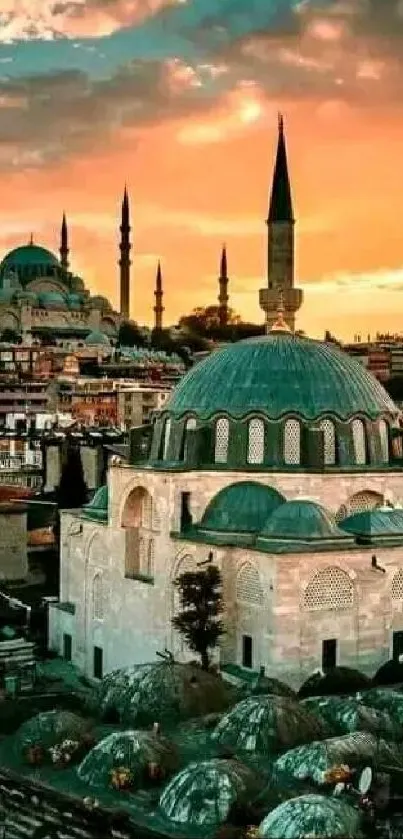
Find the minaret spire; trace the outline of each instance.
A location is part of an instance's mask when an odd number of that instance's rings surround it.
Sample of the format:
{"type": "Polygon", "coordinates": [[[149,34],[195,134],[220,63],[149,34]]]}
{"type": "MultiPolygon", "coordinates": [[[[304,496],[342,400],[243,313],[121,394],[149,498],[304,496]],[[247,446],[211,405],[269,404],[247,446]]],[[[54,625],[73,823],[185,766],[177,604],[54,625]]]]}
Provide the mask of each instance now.
{"type": "Polygon", "coordinates": [[[121,238],[119,247],[120,249],[120,258],[119,262],[120,270],[120,313],[124,319],[128,320],[130,309],[130,268],[131,264],[130,255],[131,246],[130,239],[130,213],[128,192],[125,184],[121,210],[121,223],[120,228],[121,238]]]}
{"type": "Polygon", "coordinates": [[[278,309],[279,291],[282,291],[283,313],[291,331],[295,331],[295,316],[303,301],[303,290],[294,287],[294,228],[295,222],[289,174],[283,116],[279,113],[278,124],[278,140],[268,215],[266,220],[268,235],[267,287],[260,290],[259,297],[261,308],[265,311],[266,323],[266,331],[270,331],[271,327],[278,321],[278,309]]]}
{"type": "Polygon", "coordinates": [[[61,229],[60,252],[60,262],[64,273],[67,273],[69,268],[69,260],[68,231],[66,217],[65,212],[63,212],[62,224],[61,229]]]}
{"type": "Polygon", "coordinates": [[[228,293],[228,280],[229,282],[227,267],[227,259],[226,246],[224,243],[222,250],[220,266],[219,287],[219,295],[218,299],[219,303],[219,321],[221,327],[225,327],[228,322],[228,302],[229,298],[228,293]]]}
{"type": "Polygon", "coordinates": [[[161,331],[163,324],[163,314],[164,310],[163,303],[163,296],[162,277],[161,266],[160,261],[158,261],[156,277],[156,282],[154,294],[155,298],[155,302],[154,311],[155,315],[154,322],[154,327],[155,331],[161,331]]]}

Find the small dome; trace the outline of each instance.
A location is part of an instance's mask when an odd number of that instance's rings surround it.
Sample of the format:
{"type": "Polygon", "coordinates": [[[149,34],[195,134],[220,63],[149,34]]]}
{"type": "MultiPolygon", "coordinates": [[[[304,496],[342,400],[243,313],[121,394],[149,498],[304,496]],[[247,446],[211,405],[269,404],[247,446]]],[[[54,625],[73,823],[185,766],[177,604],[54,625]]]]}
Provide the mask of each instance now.
{"type": "Polygon", "coordinates": [[[303,706],[322,717],[331,727],[334,734],[347,734],[356,731],[366,731],[387,739],[398,740],[402,739],[402,734],[400,726],[396,726],[387,712],[375,709],[364,705],[357,696],[351,697],[329,696],[331,697],[311,697],[302,701],[303,706]]]}
{"type": "Polygon", "coordinates": [[[240,533],[239,532],[255,533],[259,532],[270,514],[280,506],[285,500],[283,496],[273,488],[251,481],[242,481],[224,488],[210,501],[199,525],[199,529],[203,530],[240,533]]]}
{"type": "Polygon", "coordinates": [[[78,739],[89,731],[89,722],[81,717],[73,713],[65,711],[52,710],[40,713],[23,723],[18,730],[16,734],[16,742],[17,752],[20,756],[30,745],[40,745],[46,748],[54,745],[58,745],[66,739],[78,739]]]}
{"type": "Polygon", "coordinates": [[[90,298],[90,307],[101,310],[111,310],[111,306],[108,300],[104,297],[100,295],[95,296],[90,298]]]}
{"type": "Polygon", "coordinates": [[[44,247],[29,243],[29,244],[15,248],[6,255],[0,266],[0,270],[3,274],[5,270],[24,268],[28,266],[47,266],[60,267],[59,261],[53,253],[44,247]]]}
{"type": "Polygon", "coordinates": [[[284,802],[267,815],[259,827],[258,836],[262,839],[298,839],[309,836],[313,839],[352,839],[361,836],[361,819],[360,812],[342,800],[312,794],[296,797],[284,802]]]}
{"type": "Polygon", "coordinates": [[[74,310],[76,309],[80,309],[82,304],[82,299],[80,295],[76,293],[71,293],[66,296],[66,301],[69,308],[74,310]]]}
{"type": "Polygon", "coordinates": [[[373,708],[386,711],[395,723],[402,727],[403,725],[403,695],[395,690],[376,687],[362,693],[361,700],[363,703],[373,708]]]}
{"type": "Polygon", "coordinates": [[[88,519],[98,521],[108,521],[108,515],[109,493],[107,485],[102,485],[95,493],[90,503],[86,504],[82,509],[82,516],[88,519]]]}
{"type": "Polygon", "coordinates": [[[342,520],[339,525],[342,530],[359,537],[371,539],[372,538],[386,538],[401,537],[403,534],[403,510],[398,508],[394,509],[389,509],[375,508],[375,509],[363,511],[349,516],[342,520]]]}
{"type": "Polygon", "coordinates": [[[260,535],[274,539],[283,539],[290,541],[294,539],[304,541],[346,539],[346,534],[338,528],[331,514],[320,505],[312,501],[295,499],[282,504],[267,520],[260,535]]]}
{"type": "Polygon", "coordinates": [[[143,725],[153,724],[155,720],[180,718],[185,719],[227,709],[230,701],[229,690],[223,680],[213,674],[202,671],[199,667],[168,661],[164,661],[151,664],[145,664],[114,671],[103,678],[100,688],[100,705],[104,714],[111,710],[116,710],[124,721],[130,724],[143,725]]]}
{"type": "Polygon", "coordinates": [[[141,786],[144,771],[149,763],[155,763],[163,770],[164,774],[174,771],[178,765],[178,756],[174,745],[158,733],[132,730],[115,732],[106,737],[96,744],[86,756],[77,769],[77,773],[81,780],[92,786],[107,787],[111,784],[111,774],[113,770],[123,767],[130,772],[133,787],[141,786]]]}
{"type": "Polygon", "coordinates": [[[367,689],[371,686],[371,679],[356,669],[342,666],[333,667],[329,672],[323,674],[316,672],[311,675],[301,686],[298,693],[299,699],[311,696],[320,695],[348,694],[367,689]]]}
{"type": "Polygon", "coordinates": [[[236,760],[227,760],[214,759],[205,761],[191,763],[171,780],[161,795],[159,806],[161,813],[172,822],[189,827],[211,827],[225,822],[231,807],[235,803],[248,805],[254,799],[260,790],[260,785],[254,773],[240,762],[236,760]]]}
{"type": "Polygon", "coordinates": [[[73,292],[77,293],[84,292],[85,290],[85,286],[83,280],[79,277],[74,275],[70,277],[69,282],[70,287],[72,291],[73,292]]]}
{"type": "Polygon", "coordinates": [[[263,337],[252,338],[229,345],[213,353],[192,368],[180,381],[166,405],[167,412],[178,419],[188,412],[203,420],[223,412],[234,418],[244,418],[256,411],[272,420],[277,420],[287,414],[295,414],[305,420],[313,420],[328,414],[346,420],[360,414],[375,419],[386,414],[397,416],[397,408],[377,379],[366,371],[362,364],[333,345],[293,335],[274,332],[263,337]]]}
{"type": "Polygon", "coordinates": [[[98,331],[93,331],[86,337],[85,341],[86,345],[90,346],[95,345],[110,346],[110,341],[108,337],[105,333],[98,331]]]}
{"type": "Polygon", "coordinates": [[[67,306],[65,297],[60,292],[52,291],[47,292],[42,292],[38,294],[39,303],[43,308],[50,309],[66,309],[66,305],[67,306]]]}
{"type": "Polygon", "coordinates": [[[297,701],[289,698],[272,695],[246,698],[225,714],[218,724],[212,736],[214,740],[225,746],[233,748],[236,752],[250,752],[268,756],[285,747],[290,747],[326,736],[328,732],[320,719],[307,709],[303,708],[297,701]]]}

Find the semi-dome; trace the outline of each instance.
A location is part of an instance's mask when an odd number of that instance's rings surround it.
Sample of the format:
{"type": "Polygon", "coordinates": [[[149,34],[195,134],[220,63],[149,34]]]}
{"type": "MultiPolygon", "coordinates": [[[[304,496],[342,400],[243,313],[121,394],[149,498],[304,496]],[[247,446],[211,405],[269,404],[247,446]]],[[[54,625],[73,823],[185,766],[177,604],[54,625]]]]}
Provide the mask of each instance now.
{"type": "Polygon", "coordinates": [[[110,341],[107,335],[100,331],[91,331],[85,340],[86,345],[91,346],[110,346],[110,341]]]}
{"type": "Polygon", "coordinates": [[[259,533],[268,518],[285,500],[281,494],[271,487],[252,481],[242,481],[224,488],[211,500],[206,509],[199,526],[200,530],[241,533],[259,533]]]}
{"type": "Polygon", "coordinates": [[[90,520],[107,522],[108,518],[108,504],[109,494],[107,485],[102,485],[95,493],[90,503],[86,504],[82,509],[82,516],[90,520]]]}
{"type": "Polygon", "coordinates": [[[190,370],[177,386],[165,407],[171,416],[178,417],[190,412],[203,420],[221,412],[237,419],[258,412],[275,421],[286,414],[293,413],[309,421],[330,413],[343,421],[358,414],[374,419],[386,413],[397,414],[397,408],[380,383],[357,361],[334,346],[291,334],[274,332],[268,335],[235,343],[213,353],[190,370]]]}
{"type": "Polygon", "coordinates": [[[12,269],[16,270],[30,266],[34,267],[41,266],[60,267],[59,261],[55,255],[47,249],[30,242],[29,244],[18,247],[10,251],[3,260],[0,266],[1,272],[12,269]]]}
{"type": "Polygon", "coordinates": [[[294,499],[283,504],[270,515],[261,530],[261,536],[273,539],[285,539],[289,541],[295,539],[302,541],[346,539],[346,534],[338,528],[331,514],[319,504],[310,500],[300,499],[294,499]]]}
{"type": "Polygon", "coordinates": [[[67,304],[64,295],[59,292],[53,291],[39,293],[38,298],[41,306],[47,309],[65,309],[67,304]]]}

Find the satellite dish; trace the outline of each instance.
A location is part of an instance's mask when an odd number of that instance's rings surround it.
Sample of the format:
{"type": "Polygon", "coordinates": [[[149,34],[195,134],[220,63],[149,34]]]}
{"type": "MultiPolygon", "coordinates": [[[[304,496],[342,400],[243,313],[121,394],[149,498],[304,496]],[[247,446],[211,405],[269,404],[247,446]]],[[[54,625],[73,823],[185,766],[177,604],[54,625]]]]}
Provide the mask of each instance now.
{"type": "Polygon", "coordinates": [[[341,782],[338,782],[333,791],[333,795],[336,796],[338,796],[344,791],[345,787],[345,783],[341,782]]]}
{"type": "Polygon", "coordinates": [[[358,785],[359,792],[363,795],[367,794],[371,786],[373,777],[372,773],[372,769],[369,767],[365,767],[361,773],[359,778],[358,785]]]}

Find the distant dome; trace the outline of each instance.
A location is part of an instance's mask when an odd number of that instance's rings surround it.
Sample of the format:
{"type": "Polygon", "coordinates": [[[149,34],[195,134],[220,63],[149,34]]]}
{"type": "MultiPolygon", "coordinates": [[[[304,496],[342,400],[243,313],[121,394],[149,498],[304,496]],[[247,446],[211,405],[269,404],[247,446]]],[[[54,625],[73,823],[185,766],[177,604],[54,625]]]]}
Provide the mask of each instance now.
{"type": "Polygon", "coordinates": [[[259,827],[258,836],[262,839],[299,839],[303,836],[318,839],[352,839],[361,836],[361,818],[360,811],[342,800],[318,795],[312,794],[296,797],[284,802],[269,813],[259,827]]]}
{"type": "Polygon", "coordinates": [[[76,293],[71,293],[66,296],[66,302],[70,309],[80,309],[82,304],[82,299],[80,295],[76,293]]]}
{"type": "Polygon", "coordinates": [[[76,714],[66,711],[53,710],[40,713],[29,719],[21,725],[16,733],[16,743],[17,753],[21,754],[31,745],[41,745],[44,747],[48,747],[59,744],[66,739],[79,739],[84,733],[88,732],[90,725],[88,721],[76,714]]]}
{"type": "Polygon", "coordinates": [[[160,811],[170,821],[185,827],[209,827],[225,822],[231,807],[235,803],[246,805],[251,803],[260,790],[260,784],[253,771],[237,760],[228,760],[213,759],[191,763],[171,780],[162,793],[159,804],[160,811]]]}
{"type": "Polygon", "coordinates": [[[32,243],[15,248],[6,255],[0,266],[1,274],[7,270],[14,269],[18,271],[19,268],[23,268],[27,266],[49,266],[60,267],[59,261],[53,253],[44,247],[32,243]]]}
{"type": "Polygon", "coordinates": [[[104,309],[111,310],[111,306],[108,300],[104,297],[100,295],[96,295],[90,299],[90,304],[92,308],[99,309],[104,309]]]}
{"type": "Polygon", "coordinates": [[[108,337],[105,333],[98,331],[93,331],[86,337],[85,341],[86,345],[91,346],[95,345],[102,346],[110,346],[110,341],[108,337]]]}
{"type": "Polygon", "coordinates": [[[275,539],[284,539],[288,541],[295,539],[303,541],[345,539],[346,535],[343,531],[339,529],[330,513],[320,505],[310,500],[294,499],[283,504],[269,516],[262,529],[261,535],[275,539]]]}
{"type": "Polygon", "coordinates": [[[73,292],[79,292],[77,293],[84,292],[85,288],[83,280],[79,277],[75,275],[71,276],[69,281],[70,287],[73,292]]]}
{"type": "Polygon", "coordinates": [[[90,503],[86,504],[82,509],[82,516],[91,520],[108,522],[108,500],[109,494],[107,485],[102,485],[95,493],[90,503]]]}
{"type": "Polygon", "coordinates": [[[286,499],[273,488],[251,481],[242,481],[224,488],[210,501],[199,525],[199,529],[203,530],[240,533],[240,532],[255,533],[259,532],[268,518],[286,499]]]}
{"type": "Polygon", "coordinates": [[[234,749],[237,753],[248,752],[269,756],[284,748],[288,748],[314,740],[320,739],[328,733],[322,721],[307,709],[302,707],[297,700],[282,696],[269,695],[250,697],[240,702],[226,713],[216,727],[212,736],[214,740],[227,747],[234,749]]]}
{"type": "Polygon", "coordinates": [[[397,408],[377,379],[366,371],[362,364],[334,346],[289,334],[272,333],[263,337],[252,338],[229,345],[213,353],[192,368],[176,387],[165,408],[172,417],[180,417],[189,412],[204,420],[220,412],[235,418],[243,418],[256,411],[274,421],[291,412],[306,420],[316,419],[326,414],[331,414],[343,420],[349,419],[358,413],[374,419],[386,413],[396,415],[397,408]]]}
{"type": "Polygon", "coordinates": [[[43,292],[39,293],[38,297],[40,305],[44,308],[49,309],[66,309],[67,306],[65,297],[61,293],[53,291],[43,292]]]}

